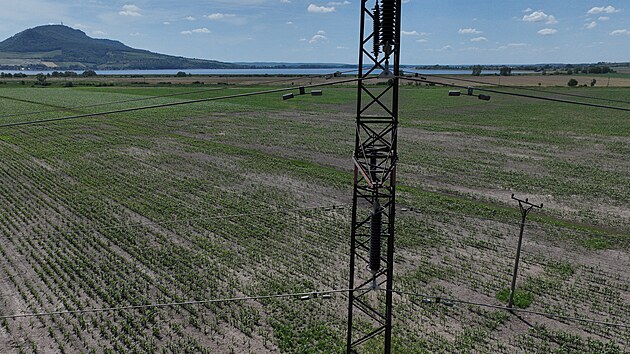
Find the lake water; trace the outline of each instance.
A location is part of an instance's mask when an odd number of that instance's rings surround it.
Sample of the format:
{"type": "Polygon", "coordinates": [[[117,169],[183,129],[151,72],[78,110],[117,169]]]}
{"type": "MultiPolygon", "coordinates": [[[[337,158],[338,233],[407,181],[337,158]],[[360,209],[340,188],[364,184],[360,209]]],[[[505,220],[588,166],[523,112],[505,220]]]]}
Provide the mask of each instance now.
{"type": "MultiPolygon", "coordinates": [[[[356,72],[356,69],[346,68],[329,68],[309,69],[299,68],[295,69],[283,68],[278,69],[176,69],[154,70],[96,70],[97,75],[163,75],[172,76],[181,71],[195,75],[241,75],[245,76],[250,75],[324,75],[334,73],[338,71],[343,73],[352,74],[356,72]]],[[[409,74],[411,71],[437,75],[447,75],[470,74],[472,70],[416,70],[404,68],[402,69],[409,74]]],[[[15,74],[16,73],[22,73],[28,75],[35,75],[39,73],[49,74],[56,70],[44,71],[30,71],[0,70],[0,72],[15,74]]],[[[488,70],[481,73],[486,74],[498,74],[498,71],[492,71],[488,70]]],[[[520,71],[513,71],[513,74],[523,74],[532,72],[520,71]]],[[[74,72],[81,73],[81,69],[74,72]]]]}

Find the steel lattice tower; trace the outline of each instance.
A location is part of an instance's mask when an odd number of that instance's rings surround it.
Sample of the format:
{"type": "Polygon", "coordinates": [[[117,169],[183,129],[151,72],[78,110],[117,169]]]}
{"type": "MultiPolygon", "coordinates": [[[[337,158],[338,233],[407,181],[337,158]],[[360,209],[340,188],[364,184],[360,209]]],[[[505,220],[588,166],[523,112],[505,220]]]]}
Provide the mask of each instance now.
{"type": "Polygon", "coordinates": [[[359,78],[365,78],[378,74],[382,79],[380,85],[370,84],[366,81],[359,81],[357,100],[356,139],[354,153],[354,177],[349,284],[349,289],[355,289],[349,293],[348,316],[347,353],[356,352],[359,347],[369,341],[371,346],[382,347],[385,353],[389,353],[391,349],[392,323],[392,294],[394,250],[395,193],[396,181],[399,77],[400,51],[400,26],[401,0],[361,0],[361,17],[359,63],[359,78]]]}

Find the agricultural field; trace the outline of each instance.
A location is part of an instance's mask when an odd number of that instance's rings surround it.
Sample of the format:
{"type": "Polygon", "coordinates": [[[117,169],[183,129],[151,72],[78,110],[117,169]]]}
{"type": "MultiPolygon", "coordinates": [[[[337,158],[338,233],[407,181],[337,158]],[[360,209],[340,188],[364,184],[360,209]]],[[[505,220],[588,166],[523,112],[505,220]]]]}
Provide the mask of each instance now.
{"type": "MultiPolygon", "coordinates": [[[[347,296],[342,292],[303,301],[300,296],[145,308],[141,305],[342,289],[347,288],[356,88],[349,85],[326,88],[322,97],[300,96],[284,102],[280,93],[21,126],[0,127],[0,348],[17,353],[190,353],[343,352],[345,343],[347,296]],[[14,315],[57,311],[61,314],[9,318],[14,315]]],[[[401,92],[396,240],[395,289],[410,295],[394,295],[394,346],[397,353],[541,352],[630,353],[630,294],[630,115],[626,112],[495,95],[487,102],[468,97],[448,97],[448,89],[404,82],[401,92]],[[603,321],[609,325],[553,318],[455,302],[447,305],[428,300],[433,296],[505,307],[518,238],[520,214],[511,194],[545,206],[531,213],[526,227],[518,281],[518,306],[528,310],[603,321]]],[[[38,88],[11,82],[0,86],[0,124],[266,90],[310,82],[305,77],[265,86],[258,78],[251,87],[186,85],[38,88]],[[143,99],[195,91],[189,95],[143,99]]],[[[565,88],[551,86],[538,95],[557,97],[558,92],[629,101],[628,87],[565,88]]],[[[380,351],[378,340],[362,348],[367,353],[380,351]]]]}

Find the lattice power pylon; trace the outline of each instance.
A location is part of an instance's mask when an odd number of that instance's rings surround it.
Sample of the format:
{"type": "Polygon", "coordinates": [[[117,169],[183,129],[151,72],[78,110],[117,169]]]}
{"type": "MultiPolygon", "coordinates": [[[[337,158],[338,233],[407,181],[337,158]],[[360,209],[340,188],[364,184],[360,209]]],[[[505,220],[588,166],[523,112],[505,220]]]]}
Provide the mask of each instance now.
{"type": "Polygon", "coordinates": [[[354,156],[354,177],[349,288],[354,290],[350,292],[348,310],[347,352],[358,352],[362,345],[381,348],[388,354],[391,349],[392,327],[392,297],[394,249],[395,192],[396,182],[399,76],[400,52],[400,28],[401,0],[362,0],[359,63],[359,78],[378,75],[383,79],[377,83],[359,80],[357,102],[356,137],[354,156]]]}

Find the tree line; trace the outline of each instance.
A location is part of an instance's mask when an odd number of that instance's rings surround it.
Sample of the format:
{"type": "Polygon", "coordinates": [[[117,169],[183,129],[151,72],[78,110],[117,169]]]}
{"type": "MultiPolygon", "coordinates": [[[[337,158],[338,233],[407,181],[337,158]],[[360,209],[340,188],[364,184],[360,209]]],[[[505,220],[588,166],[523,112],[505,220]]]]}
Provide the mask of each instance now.
{"type": "MultiPolygon", "coordinates": [[[[582,73],[583,74],[604,74],[615,73],[615,70],[606,65],[575,66],[570,63],[563,68],[553,68],[549,65],[533,69],[533,71],[540,72],[544,75],[547,75],[548,71],[553,70],[554,75],[565,74],[570,75],[582,73]]],[[[472,71],[472,76],[480,76],[483,70],[494,70],[494,67],[485,67],[481,65],[475,65],[471,67],[472,71]]],[[[502,66],[498,68],[500,76],[510,76],[512,73],[512,68],[507,66],[502,66]]]]}
{"type": "MultiPolygon", "coordinates": [[[[86,70],[80,74],[76,72],[72,71],[58,72],[60,71],[54,71],[51,73],[46,74],[40,73],[35,76],[38,77],[42,76],[47,77],[93,77],[98,75],[94,70],[86,70]]],[[[0,72],[0,78],[25,78],[28,76],[23,73],[16,73],[14,74],[10,73],[0,72]]]]}

